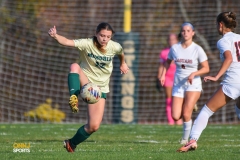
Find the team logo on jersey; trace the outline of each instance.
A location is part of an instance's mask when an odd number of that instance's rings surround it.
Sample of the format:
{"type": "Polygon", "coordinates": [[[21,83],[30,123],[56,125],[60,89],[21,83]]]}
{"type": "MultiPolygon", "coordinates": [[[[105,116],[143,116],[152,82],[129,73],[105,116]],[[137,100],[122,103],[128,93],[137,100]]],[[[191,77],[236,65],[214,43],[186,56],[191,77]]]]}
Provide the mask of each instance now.
{"type": "Polygon", "coordinates": [[[93,58],[96,60],[105,61],[112,61],[113,58],[109,56],[108,57],[106,56],[99,56],[95,55],[92,53],[88,53],[88,57],[93,58]]]}
{"type": "Polygon", "coordinates": [[[183,63],[181,66],[182,69],[185,69],[185,65],[183,63]]]}
{"type": "Polygon", "coordinates": [[[192,64],[192,59],[177,59],[176,62],[185,63],[192,64]]]}
{"type": "Polygon", "coordinates": [[[88,53],[88,57],[92,58],[96,60],[96,66],[101,69],[105,69],[105,67],[107,63],[101,62],[104,61],[108,62],[112,61],[113,57],[109,56],[108,57],[106,56],[99,56],[95,55],[92,53],[88,53]]]}

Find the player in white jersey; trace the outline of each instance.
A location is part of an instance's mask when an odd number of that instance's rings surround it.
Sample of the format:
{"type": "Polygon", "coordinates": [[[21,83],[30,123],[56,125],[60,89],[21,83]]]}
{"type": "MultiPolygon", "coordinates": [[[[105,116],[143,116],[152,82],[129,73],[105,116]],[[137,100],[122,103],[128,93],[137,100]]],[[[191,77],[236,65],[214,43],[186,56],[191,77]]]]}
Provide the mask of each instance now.
{"type": "Polygon", "coordinates": [[[206,127],[209,119],[216,111],[224,106],[232,100],[236,100],[236,105],[235,107],[238,118],[240,118],[240,87],[240,35],[233,32],[237,25],[236,18],[236,14],[232,12],[221,12],[217,17],[216,21],[219,34],[223,36],[217,43],[217,46],[220,52],[220,57],[223,63],[217,74],[214,76],[208,76],[204,77],[204,81],[216,81],[225,73],[223,80],[217,90],[211,97],[203,107],[199,114],[194,122],[190,136],[190,141],[184,146],[177,151],[181,152],[185,152],[191,150],[197,149],[197,142],[202,132],[206,127]]]}
{"type": "Polygon", "coordinates": [[[74,152],[75,147],[88,138],[92,133],[97,131],[100,126],[103,116],[106,98],[106,95],[109,91],[109,82],[113,67],[112,61],[114,56],[117,55],[120,61],[120,70],[122,74],[128,73],[129,68],[125,62],[123,50],[122,46],[118,43],[111,40],[114,33],[113,29],[108,23],[102,22],[97,27],[95,35],[93,38],[88,38],[75,40],[71,40],[64,37],[58,34],[55,26],[48,31],[49,35],[55,39],[61,44],[65,46],[76,47],[80,50],[79,63],[75,63],[71,64],[70,69],[68,76],[68,84],[70,96],[69,103],[70,107],[74,113],[78,111],[78,96],[80,91],[80,87],[84,85],[89,82],[92,82],[96,84],[101,87],[102,94],[101,98],[97,103],[93,104],[88,104],[87,112],[88,118],[87,124],[80,127],[74,136],[70,139],[64,141],[64,146],[68,152],[74,152]]]}
{"type": "Polygon", "coordinates": [[[183,133],[182,138],[180,141],[181,144],[187,144],[189,136],[192,125],[192,115],[193,109],[196,103],[200,97],[202,89],[202,84],[200,76],[209,72],[209,67],[208,63],[207,56],[202,47],[193,42],[193,37],[195,34],[193,25],[190,23],[182,23],[180,35],[181,39],[179,43],[172,46],[168,55],[167,62],[163,70],[162,75],[160,79],[162,86],[165,82],[165,73],[172,61],[174,61],[176,65],[176,70],[174,78],[174,84],[172,94],[173,98],[172,107],[172,115],[173,119],[177,121],[182,118],[183,120],[183,133]],[[198,68],[199,64],[201,66],[199,70],[198,68]]]}

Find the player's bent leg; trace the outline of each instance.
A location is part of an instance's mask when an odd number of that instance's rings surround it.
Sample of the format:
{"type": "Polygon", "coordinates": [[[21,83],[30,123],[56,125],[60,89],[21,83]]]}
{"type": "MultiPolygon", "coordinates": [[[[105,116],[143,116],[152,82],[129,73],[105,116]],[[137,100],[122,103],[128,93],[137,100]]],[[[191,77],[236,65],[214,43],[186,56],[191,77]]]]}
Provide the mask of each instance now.
{"type": "Polygon", "coordinates": [[[183,98],[181,97],[177,97],[173,96],[172,101],[172,118],[176,121],[180,120],[182,117],[182,110],[183,98]]]}
{"type": "Polygon", "coordinates": [[[200,97],[201,93],[201,91],[186,91],[185,96],[183,107],[183,114],[182,112],[184,122],[187,122],[191,120],[192,118],[192,113],[197,102],[200,97]]]}
{"type": "Polygon", "coordinates": [[[166,116],[167,114],[168,125],[174,125],[175,122],[174,121],[172,117],[172,113],[171,115],[172,111],[171,112],[172,108],[172,99],[170,98],[166,98],[166,116]]]}
{"type": "Polygon", "coordinates": [[[97,103],[93,104],[88,104],[88,123],[85,125],[79,128],[75,135],[70,139],[64,141],[64,146],[68,152],[74,152],[75,147],[84,141],[88,138],[89,138],[92,133],[97,131],[99,129],[102,119],[104,110],[105,100],[106,99],[100,99],[97,103]]]}
{"type": "Polygon", "coordinates": [[[106,101],[105,98],[101,98],[97,103],[93,104],[88,104],[88,122],[86,126],[86,130],[88,133],[92,133],[97,131],[100,126],[100,124],[101,124],[104,112],[105,102],[106,101]]]}
{"type": "Polygon", "coordinates": [[[201,92],[199,91],[187,91],[186,90],[185,95],[182,112],[183,120],[183,133],[182,138],[180,142],[180,144],[185,145],[188,141],[192,126],[192,116],[193,108],[200,96],[201,92]]]}
{"type": "Polygon", "coordinates": [[[206,104],[211,111],[215,112],[219,109],[226,105],[226,104],[232,100],[233,99],[228,96],[228,94],[227,96],[224,92],[223,86],[220,86],[210,99],[208,101],[206,104]]]}
{"type": "Polygon", "coordinates": [[[181,119],[180,119],[175,122],[177,126],[178,125],[182,125],[183,124],[183,120],[181,119]]]}
{"type": "Polygon", "coordinates": [[[208,122],[208,120],[214,113],[205,105],[202,109],[194,122],[190,135],[190,141],[185,145],[178,149],[177,152],[186,152],[191,150],[195,150],[197,147],[197,142],[196,142],[199,138],[202,132],[206,127],[208,122]]]}
{"type": "Polygon", "coordinates": [[[89,81],[87,77],[84,73],[79,65],[80,64],[74,63],[72,65],[71,63],[70,69],[70,73],[75,73],[79,74],[79,79],[81,86],[82,86],[89,82],[89,81]]]}
{"type": "Polygon", "coordinates": [[[64,141],[64,146],[68,152],[74,152],[74,151],[77,146],[88,138],[89,138],[92,133],[97,131],[100,126],[103,116],[105,103],[105,99],[103,98],[101,98],[97,103],[93,104],[88,104],[88,122],[87,124],[80,127],[76,133],[71,139],[67,140],[64,141]]]}
{"type": "Polygon", "coordinates": [[[83,72],[81,68],[77,63],[72,63],[70,67],[70,73],[68,75],[68,85],[70,97],[69,100],[69,105],[73,113],[77,113],[79,109],[78,108],[78,96],[80,93],[80,88],[81,90],[80,84],[84,85],[84,84],[88,83],[88,79],[87,78],[83,72]],[[80,82],[81,80],[81,84],[80,82]]]}

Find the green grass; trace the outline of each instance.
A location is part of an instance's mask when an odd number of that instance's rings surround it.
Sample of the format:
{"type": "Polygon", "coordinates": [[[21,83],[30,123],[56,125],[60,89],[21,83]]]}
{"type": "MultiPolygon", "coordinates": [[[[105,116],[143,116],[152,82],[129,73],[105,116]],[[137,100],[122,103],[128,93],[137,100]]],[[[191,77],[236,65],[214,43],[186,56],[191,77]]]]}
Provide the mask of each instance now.
{"type": "Polygon", "coordinates": [[[73,136],[81,124],[0,124],[0,159],[13,160],[19,159],[20,160],[40,160],[76,160],[80,159],[89,160],[166,160],[183,160],[187,159],[196,160],[230,160],[240,159],[240,126],[234,125],[209,125],[204,131],[198,143],[198,150],[185,153],[177,153],[176,150],[181,146],[178,142],[182,134],[182,128],[179,126],[155,125],[102,125],[98,132],[94,133],[91,137],[77,147],[75,153],[67,153],[63,147],[62,141],[73,136]],[[13,144],[16,143],[30,143],[30,153],[13,153],[13,144]]]}

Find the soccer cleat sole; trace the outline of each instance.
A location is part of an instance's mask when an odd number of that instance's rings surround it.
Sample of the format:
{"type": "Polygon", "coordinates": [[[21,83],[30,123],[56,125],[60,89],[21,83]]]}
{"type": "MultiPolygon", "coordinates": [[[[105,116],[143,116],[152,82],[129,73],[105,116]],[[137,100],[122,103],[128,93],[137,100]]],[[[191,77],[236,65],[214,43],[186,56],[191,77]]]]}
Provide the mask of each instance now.
{"type": "Polygon", "coordinates": [[[181,149],[177,150],[177,152],[183,153],[184,152],[193,151],[197,149],[197,147],[192,147],[188,149],[187,150],[179,148],[181,149]]]}
{"type": "Polygon", "coordinates": [[[72,95],[71,97],[70,95],[69,104],[69,105],[73,113],[77,113],[79,111],[78,106],[78,97],[76,95],[72,95]]]}

